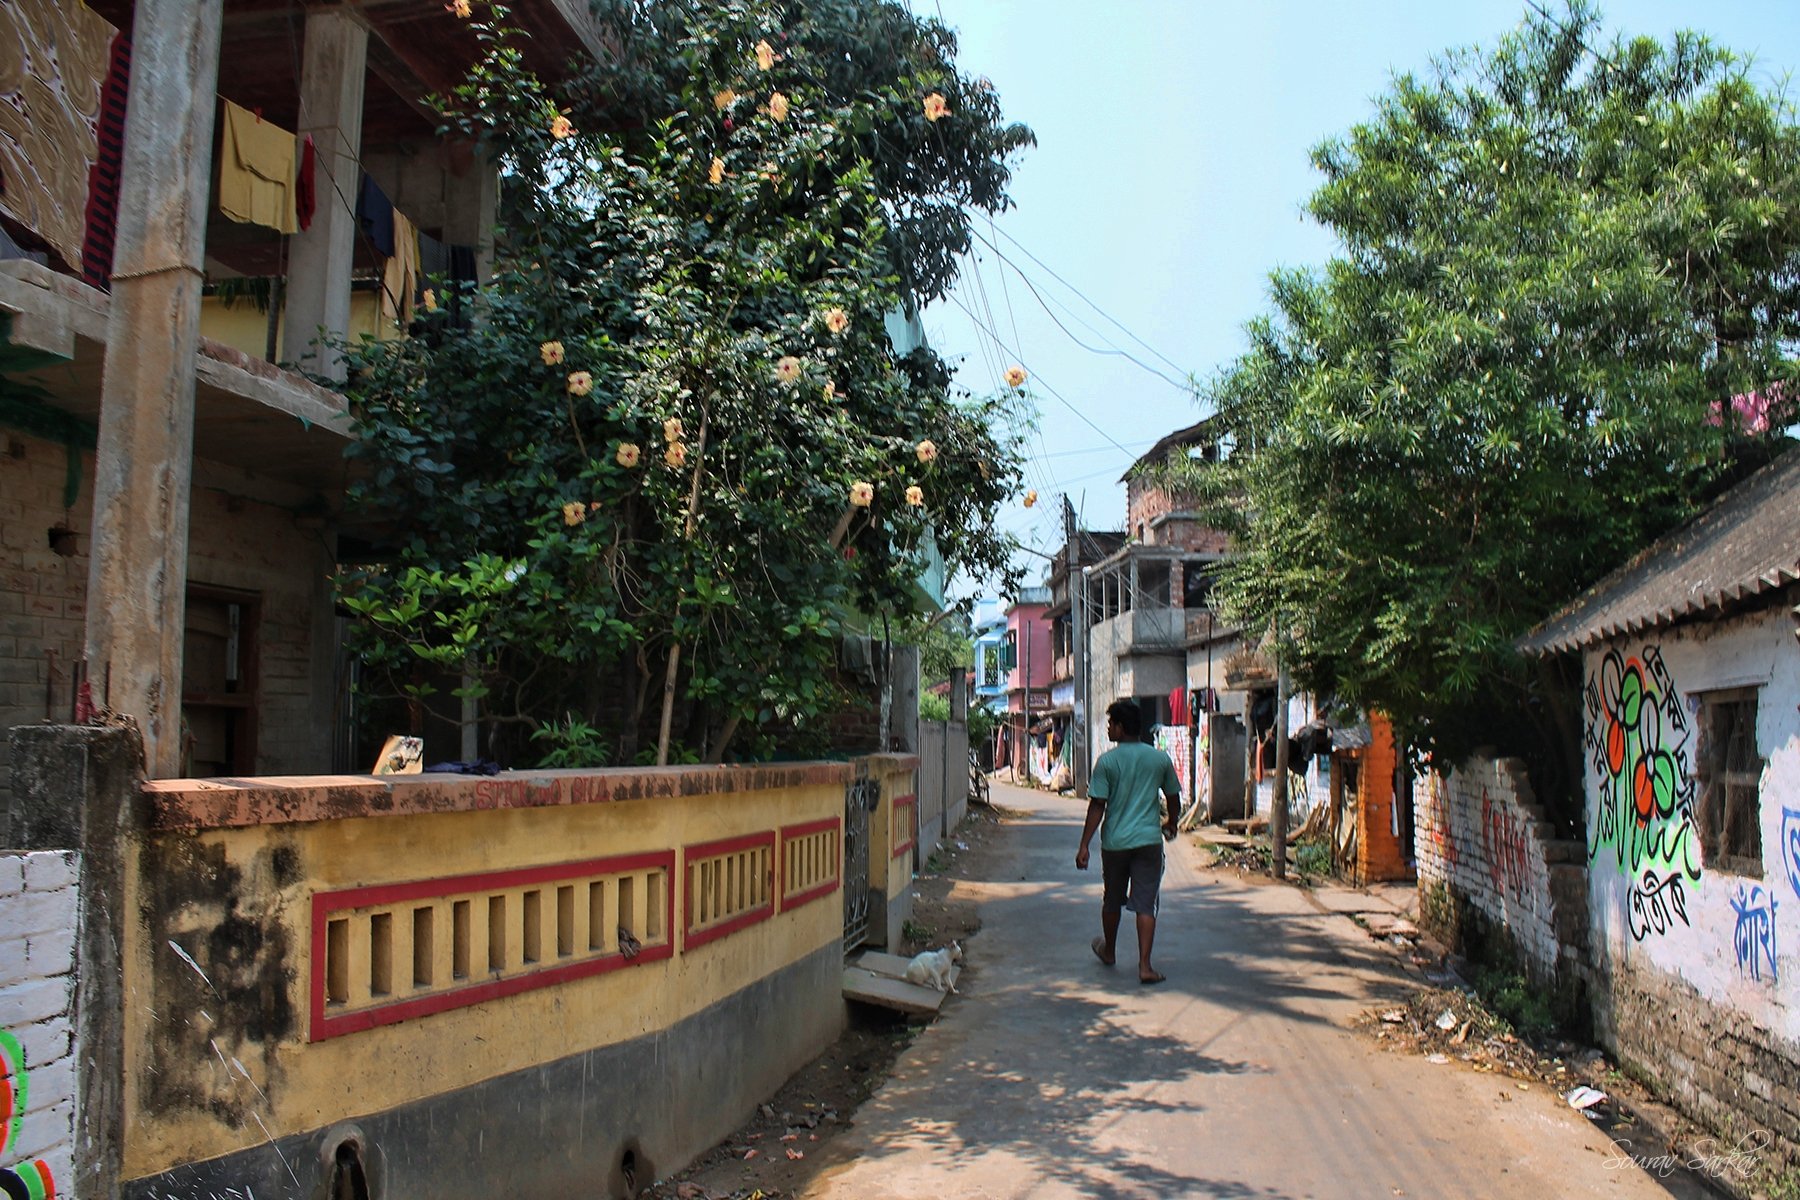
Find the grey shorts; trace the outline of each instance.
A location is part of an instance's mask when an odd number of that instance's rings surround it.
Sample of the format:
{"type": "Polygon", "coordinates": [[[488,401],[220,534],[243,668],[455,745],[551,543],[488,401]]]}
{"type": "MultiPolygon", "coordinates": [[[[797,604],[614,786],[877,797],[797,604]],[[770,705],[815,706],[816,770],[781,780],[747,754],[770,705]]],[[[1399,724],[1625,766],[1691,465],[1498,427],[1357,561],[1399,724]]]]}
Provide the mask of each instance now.
{"type": "Polygon", "coordinates": [[[1156,916],[1159,908],[1160,882],[1164,867],[1164,846],[1160,843],[1114,851],[1102,850],[1103,908],[1114,911],[1124,908],[1141,915],[1156,916]]]}

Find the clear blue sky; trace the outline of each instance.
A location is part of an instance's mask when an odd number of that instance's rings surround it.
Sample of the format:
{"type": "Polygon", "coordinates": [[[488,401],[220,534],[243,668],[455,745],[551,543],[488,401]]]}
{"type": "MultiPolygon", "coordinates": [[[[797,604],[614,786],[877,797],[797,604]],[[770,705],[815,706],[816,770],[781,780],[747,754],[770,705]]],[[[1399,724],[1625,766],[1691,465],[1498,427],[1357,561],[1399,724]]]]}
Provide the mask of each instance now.
{"type": "MultiPolygon", "coordinates": [[[[1125,349],[1169,376],[1207,376],[1242,351],[1244,322],[1267,309],[1267,276],[1274,267],[1322,263],[1333,242],[1300,208],[1318,181],[1308,162],[1311,147],[1368,116],[1394,73],[1424,68],[1444,49],[1493,44],[1527,12],[1524,0],[910,0],[915,13],[940,17],[959,34],[961,69],[994,82],[1007,116],[1032,127],[1040,143],[1015,165],[1012,211],[977,230],[1019,267],[1066,326],[1091,347],[1125,349]],[[1089,308],[1050,272],[1073,285],[1130,334],[1089,308]]],[[[1123,472],[1154,440],[1203,416],[1187,393],[1118,356],[1091,353],[1058,329],[1019,274],[979,241],[954,297],[927,310],[924,323],[934,348],[960,366],[959,381],[979,393],[1002,387],[997,374],[1016,361],[1029,368],[1040,415],[1026,476],[1041,497],[1035,509],[1009,505],[1000,522],[1026,545],[1053,551],[1061,542],[1059,495],[1068,493],[1091,530],[1124,527],[1123,472]]],[[[1800,0],[1616,0],[1604,6],[1609,31],[1660,36],[1693,28],[1753,60],[1759,81],[1780,88],[1800,61],[1800,0]]],[[[1044,560],[1024,555],[1035,583],[1044,560]]],[[[987,590],[964,579],[953,593],[987,590]]]]}

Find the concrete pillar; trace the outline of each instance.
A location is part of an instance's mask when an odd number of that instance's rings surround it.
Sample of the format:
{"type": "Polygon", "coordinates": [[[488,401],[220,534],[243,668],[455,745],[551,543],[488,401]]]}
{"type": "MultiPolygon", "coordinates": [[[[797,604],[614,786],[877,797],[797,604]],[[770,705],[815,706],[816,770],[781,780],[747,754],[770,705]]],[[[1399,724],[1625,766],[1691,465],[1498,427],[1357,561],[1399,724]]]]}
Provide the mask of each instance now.
{"type": "Polygon", "coordinates": [[[340,336],[349,330],[352,261],[355,245],[355,204],[360,182],[361,138],[368,30],[340,10],[314,10],[306,17],[298,135],[315,139],[317,205],[311,227],[291,238],[283,358],[287,362],[327,377],[341,379],[345,371],[341,358],[313,344],[321,328],[340,336]]]}
{"type": "Polygon", "coordinates": [[[87,651],[91,677],[110,707],[139,720],[152,777],[179,774],[182,661],[196,363],[222,0],[141,0],[137,3],[96,465],[93,544],[88,588],[87,651]]]}
{"type": "Polygon", "coordinates": [[[491,278],[494,255],[494,233],[497,217],[499,190],[498,165],[478,150],[474,165],[467,173],[459,177],[452,174],[448,180],[444,229],[444,241],[451,244],[473,246],[478,280],[485,282],[491,278]]]}
{"type": "Polygon", "coordinates": [[[921,656],[919,646],[896,644],[890,650],[890,669],[893,689],[893,702],[886,748],[909,754],[919,754],[920,742],[919,696],[920,692],[921,656]]]}

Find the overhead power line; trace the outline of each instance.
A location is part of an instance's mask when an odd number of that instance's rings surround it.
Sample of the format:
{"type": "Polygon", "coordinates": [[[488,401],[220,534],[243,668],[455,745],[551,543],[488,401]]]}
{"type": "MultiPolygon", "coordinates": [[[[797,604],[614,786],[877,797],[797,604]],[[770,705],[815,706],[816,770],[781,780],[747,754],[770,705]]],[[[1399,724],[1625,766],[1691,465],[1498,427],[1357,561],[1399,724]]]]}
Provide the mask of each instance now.
{"type": "Polygon", "coordinates": [[[1079,288],[1064,278],[1037,256],[1015,236],[996,226],[994,231],[1018,248],[1022,253],[1059,283],[1071,291],[1098,314],[1116,327],[1134,342],[1175,371],[1185,376],[1190,374],[1187,369],[1176,363],[1134,333],[1126,326],[1101,308],[1079,288]]]}
{"type": "Polygon", "coordinates": [[[1125,358],[1148,373],[1181,390],[1192,390],[1184,379],[1175,379],[1126,350],[1117,348],[1108,343],[1106,348],[1087,344],[1059,318],[1037,287],[1018,265],[1012,262],[999,247],[972,229],[973,236],[984,244],[1007,266],[1017,273],[1029,291],[1057,327],[1080,348],[1092,354],[1125,358]]]}
{"type": "Polygon", "coordinates": [[[1035,373],[1015,348],[1007,347],[991,328],[983,325],[979,317],[953,292],[947,296],[955,304],[989,337],[1009,352],[1013,359],[1029,372],[1041,387],[1110,444],[1127,454],[1132,453],[1127,449],[1059,392],[1035,373]]]}

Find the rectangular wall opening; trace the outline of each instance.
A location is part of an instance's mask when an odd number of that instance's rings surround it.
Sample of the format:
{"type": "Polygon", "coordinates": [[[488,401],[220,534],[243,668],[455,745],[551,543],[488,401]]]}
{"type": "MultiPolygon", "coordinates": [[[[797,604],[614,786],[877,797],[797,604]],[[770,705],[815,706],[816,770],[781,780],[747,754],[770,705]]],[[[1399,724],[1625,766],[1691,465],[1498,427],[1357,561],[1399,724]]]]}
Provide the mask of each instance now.
{"type": "Polygon", "coordinates": [[[391,913],[376,913],[370,917],[370,990],[372,995],[386,995],[392,992],[393,940],[393,919],[391,913]]]}
{"type": "Polygon", "coordinates": [[[349,919],[336,919],[327,922],[326,985],[327,1001],[334,1003],[345,1003],[349,996],[349,919]]]}
{"type": "Polygon", "coordinates": [[[619,928],[638,934],[634,891],[636,880],[632,877],[626,876],[618,879],[619,888],[617,917],[619,928]]]}
{"type": "Polygon", "coordinates": [[[488,968],[490,972],[500,972],[505,970],[507,964],[506,927],[506,897],[502,895],[491,895],[488,901],[488,968]]]}
{"type": "Polygon", "coordinates": [[[413,984],[414,988],[431,986],[433,981],[434,957],[434,922],[435,910],[430,907],[418,907],[413,910],[413,984]]]}
{"type": "Polygon", "coordinates": [[[605,900],[608,883],[603,880],[588,883],[589,926],[588,933],[588,948],[591,952],[604,950],[608,944],[606,935],[605,900]]]}
{"type": "Polygon", "coordinates": [[[523,930],[522,961],[527,964],[540,961],[542,942],[542,891],[534,889],[523,894],[523,930]]]}
{"type": "Polygon", "coordinates": [[[454,979],[467,979],[471,968],[472,917],[470,900],[458,900],[453,903],[452,912],[452,958],[452,974],[454,979]]]}
{"type": "Polygon", "coordinates": [[[557,888],[557,953],[559,957],[570,957],[574,951],[574,886],[564,885],[557,888]]]}

